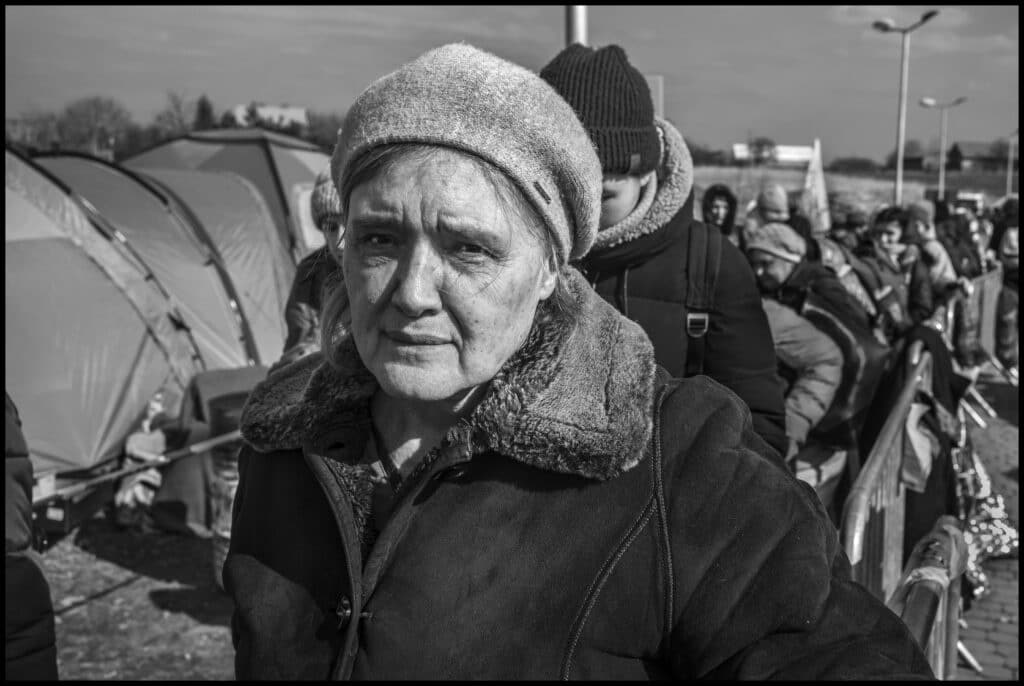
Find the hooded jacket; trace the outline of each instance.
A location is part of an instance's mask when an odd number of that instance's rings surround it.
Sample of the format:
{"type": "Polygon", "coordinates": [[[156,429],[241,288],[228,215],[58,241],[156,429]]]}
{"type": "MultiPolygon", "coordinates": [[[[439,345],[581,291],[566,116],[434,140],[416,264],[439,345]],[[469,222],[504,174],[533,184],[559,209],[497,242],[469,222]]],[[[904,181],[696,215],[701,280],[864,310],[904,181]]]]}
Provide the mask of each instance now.
{"type": "Polygon", "coordinates": [[[704,192],[701,203],[702,215],[705,224],[712,227],[711,217],[712,202],[717,198],[724,198],[728,206],[728,211],[721,228],[723,235],[727,237],[735,244],[738,239],[738,229],[735,223],[738,200],[726,184],[714,184],[704,192]]]}
{"type": "MultiPolygon", "coordinates": [[[[594,246],[579,266],[599,294],[626,316],[638,322],[653,343],[657,362],[675,377],[684,376],[690,339],[685,329],[686,267],[688,262],[689,232],[712,230],[693,218],[693,169],[691,157],[680,133],[666,121],[656,120],[664,140],[664,153],[656,184],[647,184],[637,209],[623,221],[600,232],[594,246]]],[[[703,372],[736,393],[752,410],[755,430],[783,455],[787,446],[782,388],[775,374],[775,358],[771,337],[753,274],[745,258],[730,241],[721,241],[720,264],[704,347],[703,372]]]]}
{"type": "Polygon", "coordinates": [[[240,475],[224,579],[235,606],[232,627],[238,679],[518,679],[785,678],[931,677],[930,668],[900,619],[850,578],[850,566],[816,495],[769,456],[770,449],[752,430],[749,412],[736,396],[708,378],[672,379],[655,365],[653,350],[643,331],[596,296],[577,275],[569,281],[578,308],[534,327],[526,342],[493,379],[484,397],[403,484],[386,523],[373,522],[371,467],[361,461],[370,431],[369,400],[378,387],[347,340],[343,370],[326,366],[318,352],[275,372],[254,390],[243,413],[240,475]]]}

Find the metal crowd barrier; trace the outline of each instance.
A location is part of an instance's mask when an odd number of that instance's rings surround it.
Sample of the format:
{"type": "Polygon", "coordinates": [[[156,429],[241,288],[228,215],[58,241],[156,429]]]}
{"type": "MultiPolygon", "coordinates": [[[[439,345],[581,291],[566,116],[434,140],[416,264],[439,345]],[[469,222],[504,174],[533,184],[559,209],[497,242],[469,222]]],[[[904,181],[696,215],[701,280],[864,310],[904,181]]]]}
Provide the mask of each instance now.
{"type": "Polygon", "coordinates": [[[942,680],[955,678],[959,644],[959,615],[961,599],[961,578],[966,568],[967,556],[966,544],[957,518],[947,515],[939,518],[930,532],[917,543],[901,579],[887,605],[901,617],[925,654],[937,678],[942,680]]]}
{"type": "Polygon", "coordinates": [[[844,547],[853,569],[853,577],[883,602],[891,597],[900,579],[904,539],[905,490],[900,477],[904,453],[913,450],[906,432],[906,422],[913,402],[919,390],[931,391],[932,360],[930,353],[924,352],[920,343],[916,343],[907,351],[911,364],[911,373],[879,434],[844,504],[841,522],[841,533],[844,547]]]}

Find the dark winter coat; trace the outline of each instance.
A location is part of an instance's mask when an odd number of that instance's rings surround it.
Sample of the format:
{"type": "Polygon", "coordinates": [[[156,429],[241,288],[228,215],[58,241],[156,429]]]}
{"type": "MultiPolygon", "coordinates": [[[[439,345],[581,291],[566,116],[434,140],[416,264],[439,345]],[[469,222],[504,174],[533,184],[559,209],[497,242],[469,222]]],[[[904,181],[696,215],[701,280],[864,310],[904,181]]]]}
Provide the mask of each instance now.
{"type": "Polygon", "coordinates": [[[526,343],[497,374],[483,400],[403,484],[387,523],[372,521],[372,468],[360,463],[370,431],[369,400],[378,387],[349,342],[343,371],[327,367],[316,353],[272,374],[253,393],[242,417],[243,447],[225,584],[236,606],[232,622],[238,679],[576,679],[932,677],[924,657],[899,619],[850,578],[850,565],[815,493],[768,456],[770,449],[752,430],[749,412],[733,394],[706,377],[675,381],[657,367],[647,336],[574,277],[570,285],[579,310],[535,326],[526,343]]]}
{"type": "MultiPolygon", "coordinates": [[[[689,251],[689,232],[714,230],[693,218],[692,161],[681,136],[671,125],[660,121],[665,141],[665,158],[659,174],[656,194],[645,212],[636,212],[619,224],[599,233],[595,246],[579,265],[600,295],[628,317],[639,323],[654,344],[656,359],[672,376],[684,377],[690,339],[685,329],[687,284],[685,274],[689,251]]],[[[776,377],[774,348],[753,273],[743,255],[728,241],[722,240],[719,271],[704,346],[703,373],[735,392],[752,410],[755,430],[783,455],[786,451],[785,416],[782,385],[776,377]]]]}
{"type": "MultiPolygon", "coordinates": [[[[889,255],[873,247],[871,253],[862,253],[862,261],[870,266],[879,279],[883,287],[891,287],[895,292],[904,311],[909,317],[909,321],[900,326],[899,335],[907,332],[911,326],[922,323],[934,314],[934,303],[933,290],[927,267],[919,256],[901,256],[899,263],[895,262],[889,255]]],[[[917,250],[908,246],[908,250],[917,250]]]]}
{"type": "Polygon", "coordinates": [[[829,302],[834,312],[845,322],[856,326],[859,330],[869,332],[871,325],[868,314],[847,290],[832,271],[820,262],[811,262],[804,260],[797,265],[784,284],[775,291],[765,295],[798,312],[802,312],[808,295],[814,293],[829,302]]]}
{"type": "Polygon", "coordinates": [[[325,288],[332,284],[340,272],[340,266],[325,245],[308,255],[297,265],[295,278],[285,307],[285,317],[287,332],[283,351],[287,351],[299,344],[310,344],[319,347],[319,326],[325,288]]]}
{"type": "Polygon", "coordinates": [[[5,680],[56,680],[58,676],[56,654],[54,616],[49,587],[36,554],[32,550],[32,498],[33,470],[17,410],[10,396],[5,393],[5,633],[5,680]]]}

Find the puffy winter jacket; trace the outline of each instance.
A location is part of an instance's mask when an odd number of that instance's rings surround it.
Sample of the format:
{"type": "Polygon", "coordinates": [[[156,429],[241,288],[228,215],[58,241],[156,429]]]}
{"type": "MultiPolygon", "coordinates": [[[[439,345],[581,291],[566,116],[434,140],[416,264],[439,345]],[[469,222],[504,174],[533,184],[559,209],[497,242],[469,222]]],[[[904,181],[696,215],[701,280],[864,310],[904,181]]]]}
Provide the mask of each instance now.
{"type": "Polygon", "coordinates": [[[764,307],[768,317],[779,362],[784,368],[783,374],[790,382],[786,397],[786,427],[788,437],[800,444],[806,443],[808,434],[826,414],[842,381],[843,357],[840,348],[828,336],[795,311],[771,298],[765,298],[764,307]]]}

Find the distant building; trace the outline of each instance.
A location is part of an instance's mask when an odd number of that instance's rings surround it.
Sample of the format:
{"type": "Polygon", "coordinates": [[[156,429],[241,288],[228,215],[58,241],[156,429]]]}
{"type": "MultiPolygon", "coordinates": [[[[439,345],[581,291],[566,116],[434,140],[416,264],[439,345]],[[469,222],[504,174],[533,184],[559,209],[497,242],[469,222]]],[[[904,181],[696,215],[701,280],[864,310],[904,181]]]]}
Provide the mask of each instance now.
{"type": "Polygon", "coordinates": [[[948,153],[948,169],[962,171],[1006,171],[1007,155],[1005,148],[1001,150],[994,143],[970,142],[955,142],[948,153]]]}
{"type": "MultiPolygon", "coordinates": [[[[297,124],[305,129],[309,124],[307,108],[284,105],[278,106],[257,104],[255,107],[256,113],[260,120],[282,127],[286,127],[293,124],[297,124]]],[[[231,111],[233,117],[240,126],[248,126],[256,123],[248,121],[250,105],[236,105],[231,111]]]]}
{"type": "MultiPolygon", "coordinates": [[[[773,166],[803,168],[807,167],[814,155],[814,146],[775,145],[774,156],[770,164],[773,166]]],[[[752,156],[750,145],[746,143],[733,143],[732,148],[732,155],[734,162],[741,163],[751,162],[752,156]]]]}

